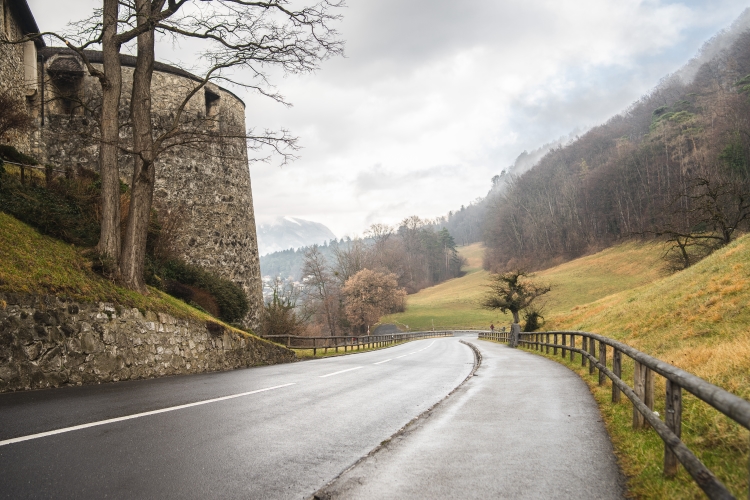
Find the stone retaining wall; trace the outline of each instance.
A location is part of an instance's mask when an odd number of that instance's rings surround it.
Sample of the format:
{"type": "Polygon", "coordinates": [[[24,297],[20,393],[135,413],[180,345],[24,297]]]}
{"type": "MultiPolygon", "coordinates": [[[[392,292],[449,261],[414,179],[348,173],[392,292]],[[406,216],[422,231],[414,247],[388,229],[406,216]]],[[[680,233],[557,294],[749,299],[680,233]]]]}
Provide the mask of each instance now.
{"type": "Polygon", "coordinates": [[[163,313],[144,312],[107,303],[89,304],[70,301],[51,296],[40,297],[16,294],[0,294],[0,392],[147,378],[170,375],[228,370],[243,367],[289,362],[296,360],[293,352],[275,344],[228,329],[217,323],[179,319],[163,313]]]}

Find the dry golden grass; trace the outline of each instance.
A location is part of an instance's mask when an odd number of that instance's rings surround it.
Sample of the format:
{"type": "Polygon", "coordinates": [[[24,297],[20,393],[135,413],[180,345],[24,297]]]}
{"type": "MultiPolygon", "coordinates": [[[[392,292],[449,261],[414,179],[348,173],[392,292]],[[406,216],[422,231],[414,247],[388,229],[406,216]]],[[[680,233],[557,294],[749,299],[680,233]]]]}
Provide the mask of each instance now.
{"type": "Polygon", "coordinates": [[[746,306],[750,300],[750,236],[744,236],[725,249],[719,251],[689,269],[661,279],[651,284],[614,294],[566,313],[558,314],[550,318],[547,329],[573,329],[598,332],[615,338],[730,390],[750,387],[750,309],[746,306]]]}

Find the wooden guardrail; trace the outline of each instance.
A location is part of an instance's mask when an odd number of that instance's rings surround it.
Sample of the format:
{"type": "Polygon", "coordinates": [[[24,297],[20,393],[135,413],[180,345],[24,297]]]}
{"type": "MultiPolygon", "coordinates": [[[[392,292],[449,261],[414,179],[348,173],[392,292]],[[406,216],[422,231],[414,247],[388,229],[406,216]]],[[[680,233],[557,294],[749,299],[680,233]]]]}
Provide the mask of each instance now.
{"type": "Polygon", "coordinates": [[[38,170],[44,172],[44,177],[46,182],[49,183],[54,174],[70,175],[69,171],[58,169],[48,165],[46,166],[25,164],[4,160],[0,160],[0,163],[7,165],[12,165],[16,167],[20,170],[20,179],[22,184],[25,184],[26,180],[26,169],[30,169],[30,171],[38,170]]]}
{"type": "MultiPolygon", "coordinates": [[[[560,353],[563,358],[569,355],[572,362],[576,353],[580,354],[582,366],[588,365],[590,375],[599,370],[598,385],[603,385],[608,377],[612,382],[612,402],[619,402],[623,392],[633,404],[633,428],[638,429],[651,426],[665,443],[664,460],[664,475],[671,478],[677,473],[678,460],[710,499],[731,499],[735,498],[727,489],[681,440],[682,414],[682,389],[686,390],[701,400],[744,427],[750,430],[750,402],[683,370],[637,350],[625,344],[597,334],[577,331],[550,331],[552,332],[520,333],[519,344],[534,350],[543,350],[554,355],[560,353]],[[654,412],[654,372],[666,378],[666,409],[664,422],[654,412]],[[632,388],[621,379],[623,353],[634,361],[634,383],[632,388]],[[611,349],[611,370],[607,365],[611,349]],[[580,349],[576,344],[580,337],[580,349]]],[[[510,332],[481,332],[478,337],[505,342],[511,342],[510,332]]]]}
{"type": "Polygon", "coordinates": [[[317,349],[323,349],[325,353],[330,349],[334,349],[337,353],[340,347],[346,351],[361,347],[383,347],[405,341],[436,337],[448,337],[453,336],[453,331],[427,331],[423,332],[413,332],[407,333],[361,336],[337,336],[315,337],[288,335],[280,335],[264,336],[263,338],[282,344],[291,349],[313,349],[313,355],[317,354],[317,349]]]}

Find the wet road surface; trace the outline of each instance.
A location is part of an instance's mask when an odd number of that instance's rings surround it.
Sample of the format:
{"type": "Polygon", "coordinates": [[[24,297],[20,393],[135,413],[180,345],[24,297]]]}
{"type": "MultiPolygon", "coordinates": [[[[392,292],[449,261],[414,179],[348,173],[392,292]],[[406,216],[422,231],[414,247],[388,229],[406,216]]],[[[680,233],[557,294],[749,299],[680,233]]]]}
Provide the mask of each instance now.
{"type": "Polygon", "coordinates": [[[375,499],[494,498],[530,499],[622,499],[624,494],[623,483],[599,410],[585,383],[575,374],[558,363],[533,354],[494,343],[469,339],[482,353],[482,363],[476,374],[430,413],[318,493],[317,498],[375,499]]]}
{"type": "Polygon", "coordinates": [[[217,373],[0,395],[0,498],[307,498],[458,386],[474,368],[474,353],[455,338],[439,338],[417,341],[373,352],[295,363],[217,373]]]}

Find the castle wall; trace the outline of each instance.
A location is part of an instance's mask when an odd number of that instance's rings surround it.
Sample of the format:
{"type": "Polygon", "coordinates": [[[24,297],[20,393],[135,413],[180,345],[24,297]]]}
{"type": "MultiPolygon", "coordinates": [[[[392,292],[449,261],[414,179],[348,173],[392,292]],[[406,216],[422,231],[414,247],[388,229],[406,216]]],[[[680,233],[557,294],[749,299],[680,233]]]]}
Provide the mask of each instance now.
{"type": "MultiPolygon", "coordinates": [[[[24,46],[20,44],[9,45],[5,44],[0,44],[0,84],[0,92],[8,92],[23,106],[27,105],[27,91],[25,83],[24,66],[24,46]]],[[[10,0],[0,0],[0,37],[5,40],[16,40],[22,38],[24,34],[22,29],[9,4],[10,0]]],[[[9,142],[17,145],[22,149],[28,150],[29,142],[27,134],[11,132],[5,139],[9,142]]]]}
{"type": "Polygon", "coordinates": [[[109,303],[80,303],[51,296],[38,296],[15,294],[0,294],[0,392],[140,379],[171,375],[199,373],[295,361],[295,354],[286,348],[258,338],[227,329],[216,323],[182,319],[165,314],[120,307],[109,303]]]}
{"type": "MultiPolygon", "coordinates": [[[[163,152],[156,161],[155,205],[160,209],[183,214],[176,231],[175,250],[186,261],[208,269],[238,284],[245,290],[251,309],[245,320],[246,326],[258,330],[262,308],[262,287],[245,136],[244,105],[236,96],[210,83],[205,91],[201,89],[188,103],[182,123],[189,129],[217,134],[208,141],[199,134],[187,134],[177,139],[182,143],[163,152]]],[[[42,49],[39,86],[45,97],[34,100],[32,112],[40,125],[32,135],[32,153],[46,163],[63,168],[79,166],[98,171],[98,108],[100,104],[100,83],[73,62],[78,59],[63,49],[42,49]]],[[[159,136],[174,119],[177,106],[197,83],[187,73],[162,65],[154,73],[152,86],[155,135],[159,136]]],[[[123,69],[123,94],[120,113],[121,124],[127,122],[133,68],[126,65],[123,69]]],[[[130,184],[132,172],[132,157],[123,153],[120,159],[121,180],[130,184]]],[[[127,146],[131,137],[130,128],[123,126],[120,140],[127,146]]]]}

